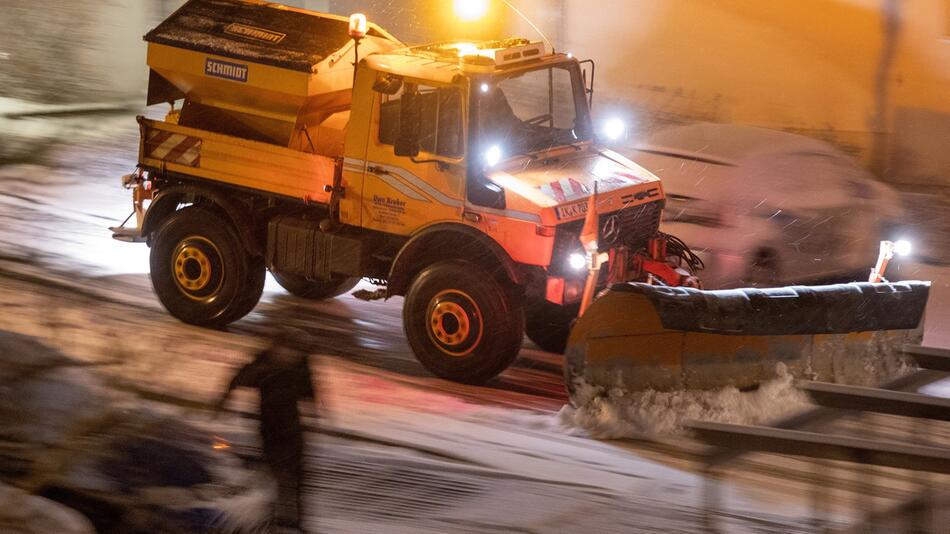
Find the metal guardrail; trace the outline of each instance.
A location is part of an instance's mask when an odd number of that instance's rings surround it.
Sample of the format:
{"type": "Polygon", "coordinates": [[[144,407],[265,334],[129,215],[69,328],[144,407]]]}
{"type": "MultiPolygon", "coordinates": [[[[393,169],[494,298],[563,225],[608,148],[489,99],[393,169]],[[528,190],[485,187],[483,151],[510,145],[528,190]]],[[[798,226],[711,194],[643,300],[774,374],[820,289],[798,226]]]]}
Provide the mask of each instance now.
{"type": "Polygon", "coordinates": [[[950,421],[950,399],[921,394],[873,388],[849,386],[819,382],[805,382],[798,386],[808,393],[814,402],[826,408],[843,409],[945,421],[950,421]]]}
{"type": "MultiPolygon", "coordinates": [[[[876,413],[905,417],[921,422],[915,428],[933,421],[950,421],[950,399],[918,394],[916,389],[950,376],[950,350],[910,345],[903,347],[904,353],[916,360],[921,370],[877,388],[860,387],[816,382],[805,382],[798,384],[820,407],[779,422],[771,427],[702,422],[686,424],[696,438],[710,446],[703,456],[704,471],[712,478],[714,469],[749,452],[780,454],[822,460],[836,460],[866,465],[903,469],[924,473],[950,475],[950,448],[897,441],[893,439],[871,439],[801,430],[805,427],[830,422],[848,414],[876,413]]],[[[881,514],[872,510],[862,509],[871,522],[881,514]]],[[[716,497],[707,492],[707,510],[716,497]]],[[[929,488],[921,488],[921,496],[929,495],[929,488]]],[[[707,522],[706,529],[715,530],[715,525],[707,522]]],[[[819,495],[815,500],[816,508],[822,499],[819,495]]]]}
{"type": "Polygon", "coordinates": [[[749,452],[760,452],[789,455],[821,459],[847,461],[880,466],[936,473],[950,474],[950,448],[932,447],[795,430],[779,429],[767,427],[718,423],[694,423],[689,425],[698,439],[710,445],[737,449],[749,452]]]}
{"type": "Polygon", "coordinates": [[[925,369],[950,373],[950,350],[931,347],[926,347],[914,345],[904,345],[903,352],[911,356],[923,370],[925,369]]]}
{"type": "MultiPolygon", "coordinates": [[[[826,408],[806,411],[776,422],[771,426],[775,428],[796,429],[830,422],[843,416],[846,412],[840,410],[826,408]]],[[[942,372],[925,369],[899,378],[882,385],[879,389],[891,391],[900,391],[915,390],[948,377],[942,372]]],[[[706,451],[705,462],[710,467],[730,462],[743,455],[746,451],[724,447],[716,447],[706,451]]],[[[904,352],[909,353],[908,348],[904,348],[904,352]]],[[[950,353],[946,356],[950,360],[950,353]]]]}

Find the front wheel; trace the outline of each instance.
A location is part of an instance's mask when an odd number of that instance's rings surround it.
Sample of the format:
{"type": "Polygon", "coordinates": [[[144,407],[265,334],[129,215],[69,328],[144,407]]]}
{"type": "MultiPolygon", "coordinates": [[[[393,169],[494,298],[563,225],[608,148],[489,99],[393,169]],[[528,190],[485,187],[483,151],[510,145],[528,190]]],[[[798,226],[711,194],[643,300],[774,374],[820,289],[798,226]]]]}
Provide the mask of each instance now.
{"type": "Polygon", "coordinates": [[[221,327],[246,315],[260,297],[263,284],[264,267],[262,261],[250,258],[230,225],[210,210],[193,206],[174,212],[155,234],[150,253],[150,269],[153,288],[165,308],[175,317],[186,323],[209,327],[221,327]]]}
{"type": "Polygon", "coordinates": [[[525,305],[526,333],[528,337],[543,350],[560,354],[564,352],[567,341],[573,321],[577,318],[579,310],[579,304],[575,304],[563,306],[555,304],[541,298],[529,300],[525,305]]]}
{"type": "Polygon", "coordinates": [[[428,267],[415,277],[407,293],[403,311],[405,332],[410,345],[419,361],[433,374],[453,381],[472,384],[482,384],[504,371],[514,360],[520,350],[524,331],[524,319],[520,301],[512,288],[506,287],[477,265],[462,261],[445,261],[428,267]]]}

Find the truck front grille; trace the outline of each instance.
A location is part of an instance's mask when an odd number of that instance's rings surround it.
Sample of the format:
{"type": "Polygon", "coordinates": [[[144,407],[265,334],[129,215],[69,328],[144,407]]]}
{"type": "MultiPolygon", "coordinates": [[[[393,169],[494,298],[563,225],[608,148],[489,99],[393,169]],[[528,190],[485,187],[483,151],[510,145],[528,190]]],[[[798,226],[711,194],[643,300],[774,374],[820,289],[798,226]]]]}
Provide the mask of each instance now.
{"type": "MultiPolygon", "coordinates": [[[[625,246],[635,251],[645,247],[648,240],[658,232],[662,210],[661,202],[657,201],[625,208],[599,216],[599,243],[601,251],[605,251],[612,247],[625,246]]],[[[583,219],[563,224],[557,227],[551,265],[549,271],[553,274],[569,274],[567,258],[571,253],[580,252],[579,236],[584,224],[583,219]]]]}
{"type": "Polygon", "coordinates": [[[635,251],[644,246],[648,240],[655,235],[659,228],[662,210],[660,201],[624,208],[618,211],[601,215],[599,219],[600,228],[599,241],[602,249],[624,245],[635,251]]]}

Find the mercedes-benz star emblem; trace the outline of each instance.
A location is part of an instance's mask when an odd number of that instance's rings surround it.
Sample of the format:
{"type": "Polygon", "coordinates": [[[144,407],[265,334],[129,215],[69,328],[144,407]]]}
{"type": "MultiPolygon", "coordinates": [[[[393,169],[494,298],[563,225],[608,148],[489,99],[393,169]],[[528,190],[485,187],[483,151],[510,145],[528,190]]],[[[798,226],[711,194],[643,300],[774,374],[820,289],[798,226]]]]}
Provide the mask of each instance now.
{"type": "Polygon", "coordinates": [[[618,215],[611,215],[605,221],[601,230],[603,241],[609,244],[613,244],[619,236],[620,230],[620,223],[618,215]]]}

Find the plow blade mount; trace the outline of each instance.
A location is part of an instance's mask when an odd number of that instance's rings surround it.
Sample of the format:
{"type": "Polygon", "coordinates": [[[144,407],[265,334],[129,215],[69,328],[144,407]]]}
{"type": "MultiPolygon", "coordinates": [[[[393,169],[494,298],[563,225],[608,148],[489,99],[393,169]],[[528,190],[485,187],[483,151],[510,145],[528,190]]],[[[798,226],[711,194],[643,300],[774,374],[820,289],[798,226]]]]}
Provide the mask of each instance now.
{"type": "Polygon", "coordinates": [[[690,288],[653,286],[639,283],[617,284],[605,291],[575,323],[567,344],[565,372],[568,389],[574,397],[576,387],[582,383],[609,388],[619,387],[630,390],[712,389],[722,387],[750,388],[776,376],[781,362],[795,377],[869,385],[873,379],[847,375],[856,367],[863,368],[900,365],[897,355],[902,344],[919,342],[922,334],[922,320],[929,293],[930,282],[856,283],[835,285],[706,291],[690,288]]]}

